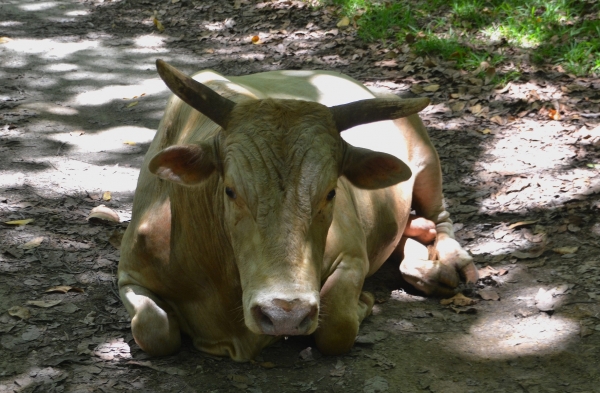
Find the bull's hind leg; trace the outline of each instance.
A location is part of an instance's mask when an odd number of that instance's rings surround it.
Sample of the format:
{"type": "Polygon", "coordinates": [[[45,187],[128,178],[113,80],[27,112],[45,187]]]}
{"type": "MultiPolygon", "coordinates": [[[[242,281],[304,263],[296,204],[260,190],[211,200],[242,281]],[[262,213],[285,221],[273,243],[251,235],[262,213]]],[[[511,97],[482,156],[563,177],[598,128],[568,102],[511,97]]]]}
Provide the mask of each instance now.
{"type": "Polygon", "coordinates": [[[179,325],[173,315],[168,311],[168,307],[153,293],[144,287],[129,284],[131,285],[125,285],[120,288],[120,295],[123,302],[132,319],[131,322],[132,333],[135,340],[142,350],[153,356],[162,356],[171,354],[177,351],[181,344],[181,339],[179,325]]]}
{"type": "MultiPolygon", "coordinates": [[[[460,245],[455,239],[451,221],[449,213],[444,209],[442,190],[442,177],[439,158],[429,138],[422,122],[416,114],[405,118],[394,120],[395,124],[402,130],[405,137],[411,148],[411,161],[415,167],[415,178],[412,204],[417,214],[435,223],[436,237],[429,260],[438,261],[444,265],[452,267],[455,275],[459,275],[468,283],[473,283],[479,278],[471,257],[460,245]]],[[[431,277],[430,283],[434,286],[435,277],[431,277]]]]}
{"type": "Polygon", "coordinates": [[[317,347],[321,353],[328,355],[338,355],[350,351],[358,334],[359,326],[363,319],[371,313],[374,302],[373,294],[361,291],[366,273],[367,261],[362,258],[354,258],[345,256],[339,264],[333,274],[328,277],[321,290],[321,306],[319,326],[314,335],[317,347]]]}

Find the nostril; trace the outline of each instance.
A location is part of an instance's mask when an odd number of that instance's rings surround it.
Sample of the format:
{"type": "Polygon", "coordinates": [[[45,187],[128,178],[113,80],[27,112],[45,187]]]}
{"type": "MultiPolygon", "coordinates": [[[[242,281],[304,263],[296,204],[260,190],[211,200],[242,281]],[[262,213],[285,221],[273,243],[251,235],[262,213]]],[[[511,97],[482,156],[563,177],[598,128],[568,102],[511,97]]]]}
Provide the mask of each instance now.
{"type": "Polygon", "coordinates": [[[261,306],[257,306],[253,307],[252,311],[254,318],[265,332],[269,331],[273,329],[274,328],[274,324],[270,317],[264,312],[261,306]]]}
{"type": "Polygon", "coordinates": [[[298,331],[307,331],[312,323],[312,319],[313,319],[311,315],[309,315],[304,318],[297,327],[298,331]]]}

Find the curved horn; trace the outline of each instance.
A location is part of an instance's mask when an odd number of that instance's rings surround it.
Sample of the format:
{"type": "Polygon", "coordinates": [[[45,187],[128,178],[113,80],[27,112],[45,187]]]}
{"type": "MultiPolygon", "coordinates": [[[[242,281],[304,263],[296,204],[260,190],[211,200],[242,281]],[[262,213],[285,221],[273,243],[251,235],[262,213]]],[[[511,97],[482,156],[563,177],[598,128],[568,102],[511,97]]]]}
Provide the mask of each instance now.
{"type": "Polygon", "coordinates": [[[211,89],[181,72],[161,59],[157,59],[156,64],[157,70],[160,76],[171,91],[189,105],[203,114],[220,126],[224,128],[228,122],[230,113],[235,105],[234,102],[220,95],[211,89]]]}
{"type": "Polygon", "coordinates": [[[385,120],[391,120],[408,116],[417,113],[429,105],[430,99],[424,98],[399,99],[391,98],[384,98],[368,99],[335,106],[329,108],[336,124],[339,132],[343,131],[358,125],[385,120]]]}

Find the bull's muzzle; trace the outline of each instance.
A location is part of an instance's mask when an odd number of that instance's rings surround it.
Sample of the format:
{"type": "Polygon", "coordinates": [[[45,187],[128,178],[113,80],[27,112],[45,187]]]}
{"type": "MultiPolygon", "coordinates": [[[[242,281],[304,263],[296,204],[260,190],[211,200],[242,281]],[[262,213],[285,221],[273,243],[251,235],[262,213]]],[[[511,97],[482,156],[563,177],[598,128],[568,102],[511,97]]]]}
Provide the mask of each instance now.
{"type": "Polygon", "coordinates": [[[252,315],[262,334],[273,335],[301,335],[310,334],[315,326],[318,315],[318,305],[307,300],[295,299],[290,301],[276,298],[264,302],[264,304],[258,304],[252,307],[252,315]]]}

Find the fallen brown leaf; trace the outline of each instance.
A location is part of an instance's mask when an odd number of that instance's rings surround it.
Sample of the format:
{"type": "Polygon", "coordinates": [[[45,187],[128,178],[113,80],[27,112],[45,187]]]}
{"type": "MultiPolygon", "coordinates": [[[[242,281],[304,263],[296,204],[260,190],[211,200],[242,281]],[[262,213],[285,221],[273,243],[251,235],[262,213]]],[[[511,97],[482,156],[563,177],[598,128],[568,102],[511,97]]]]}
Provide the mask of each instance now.
{"type": "Polygon", "coordinates": [[[117,213],[113,210],[109,208],[104,205],[99,205],[91,210],[91,211],[87,218],[87,221],[100,223],[107,222],[120,223],[120,218],[117,213]]]}
{"type": "Polygon", "coordinates": [[[22,220],[17,220],[5,222],[3,223],[9,225],[14,225],[19,226],[26,225],[34,221],[34,219],[24,219],[22,220]]]}
{"type": "Polygon", "coordinates": [[[41,245],[41,243],[46,239],[43,237],[37,237],[32,240],[24,244],[19,246],[19,248],[26,250],[32,249],[37,247],[41,245]]]}
{"type": "Polygon", "coordinates": [[[40,300],[34,301],[36,300],[32,301],[27,301],[26,304],[34,306],[43,308],[47,308],[52,307],[62,302],[62,300],[40,300]]]}
{"type": "Polygon", "coordinates": [[[576,246],[567,246],[563,247],[558,247],[551,250],[559,254],[564,255],[569,254],[573,254],[577,252],[578,251],[578,247],[576,246]]]}
{"type": "Polygon", "coordinates": [[[518,227],[530,225],[538,222],[540,220],[529,220],[525,221],[520,221],[512,224],[508,226],[509,229],[513,229],[518,227]]]}
{"type": "Polygon", "coordinates": [[[499,295],[495,290],[491,289],[482,289],[478,291],[478,295],[484,300],[491,300],[496,301],[500,299],[499,295]]]}
{"type": "Polygon", "coordinates": [[[17,317],[23,320],[26,320],[30,318],[31,314],[30,310],[28,308],[19,306],[15,306],[8,309],[8,314],[12,316],[17,317]]]}
{"type": "Polygon", "coordinates": [[[475,300],[465,296],[461,293],[459,293],[452,297],[452,298],[440,300],[440,304],[443,305],[450,305],[452,304],[458,306],[467,306],[475,304],[476,302],[475,300]]]}
{"type": "Polygon", "coordinates": [[[50,293],[57,293],[55,292],[62,293],[66,293],[70,291],[75,292],[83,293],[85,291],[82,289],[77,287],[65,286],[56,286],[46,290],[45,292],[50,293]]]}

